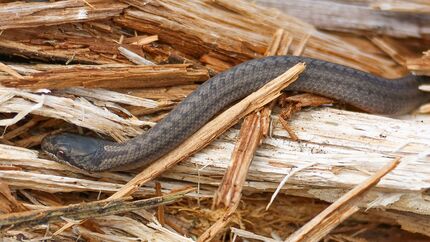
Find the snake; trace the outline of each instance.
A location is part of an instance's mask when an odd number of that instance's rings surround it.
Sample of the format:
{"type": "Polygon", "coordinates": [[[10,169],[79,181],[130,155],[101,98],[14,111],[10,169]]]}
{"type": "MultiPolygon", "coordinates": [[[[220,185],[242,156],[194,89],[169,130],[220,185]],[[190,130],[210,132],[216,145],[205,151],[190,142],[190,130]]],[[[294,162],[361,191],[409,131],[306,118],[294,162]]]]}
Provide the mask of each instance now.
{"type": "Polygon", "coordinates": [[[422,104],[430,100],[430,94],[419,90],[419,85],[424,82],[429,81],[430,77],[418,76],[410,74],[397,79],[388,79],[346,66],[308,57],[294,56],[272,56],[246,61],[214,76],[200,85],[177,105],[160,121],[147,131],[124,142],[117,142],[69,133],[62,133],[48,136],[42,140],[41,147],[49,156],[58,161],[90,172],[96,172],[112,170],[120,171],[147,166],[174,149],[224,109],[257,90],[298,63],[305,63],[306,67],[304,72],[299,75],[298,79],[287,87],[285,91],[303,92],[315,94],[333,99],[341,103],[347,104],[369,113],[388,115],[395,115],[404,114],[412,111],[422,104]]]}

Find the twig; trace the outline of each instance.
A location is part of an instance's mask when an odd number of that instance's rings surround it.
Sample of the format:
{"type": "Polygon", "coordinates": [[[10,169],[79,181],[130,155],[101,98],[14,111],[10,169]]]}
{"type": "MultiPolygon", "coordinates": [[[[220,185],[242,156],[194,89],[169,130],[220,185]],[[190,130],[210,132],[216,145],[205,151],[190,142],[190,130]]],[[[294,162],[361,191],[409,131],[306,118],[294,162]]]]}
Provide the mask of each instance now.
{"type": "Polygon", "coordinates": [[[0,62],[0,71],[6,72],[7,73],[15,78],[20,79],[24,78],[24,77],[14,70],[8,66],[3,63],[0,62]]]}
{"type": "Polygon", "coordinates": [[[261,140],[260,123],[260,116],[258,113],[254,113],[245,118],[239,134],[239,139],[232,154],[231,163],[225,174],[217,192],[215,194],[214,200],[213,202],[215,207],[220,206],[222,202],[227,208],[232,203],[239,201],[241,196],[242,188],[246,179],[247,172],[255,152],[261,140]]]}
{"type": "Polygon", "coordinates": [[[132,62],[139,65],[147,65],[151,66],[156,64],[152,62],[137,54],[123,47],[119,47],[118,49],[121,54],[132,62]]]}
{"type": "MultiPolygon", "coordinates": [[[[249,167],[257,149],[262,140],[269,131],[270,115],[275,101],[265,106],[262,112],[249,114],[244,120],[240,132],[238,141],[232,154],[231,163],[223,177],[223,179],[215,195],[213,202],[213,207],[218,207],[222,204],[227,207],[225,214],[213,225],[200,236],[199,241],[208,241],[213,240],[217,233],[221,231],[229,222],[237,207],[242,195],[242,191],[248,172],[249,167]]],[[[281,48],[284,51],[288,50],[284,42],[280,43],[284,39],[284,29],[278,29],[275,33],[271,43],[266,51],[266,55],[276,55],[281,48]]]]}
{"type": "MultiPolygon", "coordinates": [[[[244,238],[246,238],[256,240],[260,240],[266,242],[278,242],[280,241],[270,238],[255,234],[251,232],[244,230],[236,228],[231,228],[232,233],[234,234],[234,238],[235,238],[238,236],[244,238]]],[[[235,241],[234,239],[232,240],[235,241]]]]}
{"type": "Polygon", "coordinates": [[[381,179],[384,176],[396,167],[401,162],[399,157],[383,167],[372,176],[348,192],[302,227],[285,240],[286,242],[307,241],[318,241],[326,235],[339,224],[360,209],[356,205],[359,201],[361,197],[360,196],[378,183],[381,179]]]}
{"type": "Polygon", "coordinates": [[[153,207],[173,202],[181,198],[186,194],[194,190],[194,188],[189,188],[184,190],[153,198],[128,202],[126,198],[121,198],[110,200],[104,200],[87,203],[56,207],[51,207],[46,209],[36,210],[0,215],[0,230],[25,226],[27,227],[43,223],[60,221],[64,218],[76,220],[77,219],[81,219],[97,217],[127,212],[139,209],[153,207]]]}
{"type": "Polygon", "coordinates": [[[205,241],[212,241],[219,232],[228,225],[234,214],[240,201],[242,194],[242,190],[246,177],[249,166],[250,165],[255,152],[261,140],[260,124],[260,115],[257,113],[253,113],[245,118],[245,119],[239,134],[240,139],[236,144],[232,157],[231,165],[227,170],[225,174],[218,190],[215,194],[214,205],[219,206],[222,202],[227,208],[222,217],[218,219],[215,223],[200,236],[198,241],[202,242],[205,241]]]}

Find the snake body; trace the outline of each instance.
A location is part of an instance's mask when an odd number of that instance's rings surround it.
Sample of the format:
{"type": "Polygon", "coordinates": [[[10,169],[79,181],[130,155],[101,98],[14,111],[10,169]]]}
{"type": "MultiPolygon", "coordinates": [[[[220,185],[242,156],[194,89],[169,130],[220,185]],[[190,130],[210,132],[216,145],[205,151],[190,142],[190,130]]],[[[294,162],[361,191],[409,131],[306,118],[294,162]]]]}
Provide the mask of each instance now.
{"type": "Polygon", "coordinates": [[[299,62],[306,62],[306,69],[293,84],[289,86],[287,90],[313,93],[328,97],[354,106],[367,112],[382,114],[401,114],[409,112],[428,100],[430,95],[419,90],[418,86],[425,77],[409,75],[395,80],[389,80],[345,66],[311,58],[291,56],[275,56],[247,61],[213,77],[201,85],[172,110],[167,116],[147,132],[125,142],[118,143],[72,134],[62,134],[46,137],[42,143],[42,148],[50,155],[59,161],[90,171],[121,170],[147,165],[169,152],[180,144],[219,112],[233,103],[255,91],[299,62]]]}

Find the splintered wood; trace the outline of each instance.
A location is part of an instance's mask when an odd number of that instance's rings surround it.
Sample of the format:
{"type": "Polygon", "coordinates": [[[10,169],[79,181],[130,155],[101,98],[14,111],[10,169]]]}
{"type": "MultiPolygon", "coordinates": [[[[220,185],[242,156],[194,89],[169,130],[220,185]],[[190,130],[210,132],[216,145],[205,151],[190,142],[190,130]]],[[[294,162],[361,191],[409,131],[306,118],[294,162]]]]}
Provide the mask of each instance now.
{"type": "MultiPolygon", "coordinates": [[[[179,162],[184,160],[193,154],[206,146],[246,115],[262,107],[281,95],[282,90],[292,83],[304,69],[304,63],[299,63],[284,73],[265,85],[259,90],[251,94],[210,121],[176,148],[150,165],[132,179],[117,192],[107,199],[110,200],[119,198],[130,195],[144,184],[154,179],[179,162]]],[[[216,234],[209,230],[203,235],[203,238],[212,239],[216,234]]],[[[63,230],[73,225],[73,222],[69,222],[61,229],[63,230]]],[[[225,225],[225,223],[220,221],[221,225],[225,225]]],[[[232,215],[228,213],[225,215],[229,216],[232,215]]],[[[214,232],[219,232],[216,228],[214,232]]],[[[129,168],[138,168],[131,166],[129,168]]],[[[236,210],[232,207],[232,211],[236,210]]]]}
{"type": "Polygon", "coordinates": [[[319,241],[335,227],[360,209],[356,204],[360,199],[360,195],[378,183],[382,177],[394,169],[400,163],[400,159],[398,158],[386,165],[374,175],[361,184],[350,191],[337,200],[326,209],[285,240],[286,242],[307,241],[319,241]]]}
{"type": "Polygon", "coordinates": [[[430,3],[425,0],[363,0],[359,1],[341,0],[308,0],[294,1],[272,0],[256,0],[256,3],[266,6],[279,8],[288,14],[297,17],[314,25],[319,28],[338,31],[353,32],[363,31],[372,34],[380,34],[389,35],[397,37],[424,37],[429,34],[430,18],[428,14],[430,9],[430,3]]]}
{"type": "Polygon", "coordinates": [[[15,229],[23,226],[36,225],[43,223],[62,220],[61,216],[70,219],[81,219],[85,218],[105,216],[137,210],[145,208],[153,207],[173,202],[182,197],[193,189],[188,189],[181,192],[172,193],[164,196],[160,196],[144,200],[130,201],[126,198],[108,201],[97,201],[89,203],[66,206],[60,206],[37,210],[25,211],[18,213],[0,215],[0,228],[6,228],[13,225],[15,229]]]}
{"type": "MultiPolygon", "coordinates": [[[[137,241],[232,241],[238,237],[264,241],[428,241],[430,236],[429,170],[430,154],[430,118],[424,114],[389,118],[317,105],[332,105],[334,101],[309,94],[281,94],[281,90],[303,70],[304,64],[299,64],[263,88],[220,114],[177,148],[148,167],[122,172],[91,173],[54,161],[40,150],[40,143],[46,135],[69,132],[121,142],[141,134],[161,120],[176,104],[214,75],[244,61],[270,55],[303,55],[349,66],[387,78],[397,78],[411,73],[430,76],[429,2],[424,0],[365,0],[358,2],[342,0],[314,0],[292,1],[267,0],[249,1],[240,0],[186,1],[164,0],[139,1],[135,0],[60,0],[56,1],[2,1],[0,6],[0,237],[6,241],[137,241]],[[402,163],[389,173],[386,165],[399,157],[402,163]],[[280,7],[271,10],[262,5],[280,7]],[[386,173],[377,185],[377,179],[386,173]]],[[[421,77],[421,90],[430,92],[429,77],[421,77]]],[[[429,103],[417,111],[430,114],[429,103]]]]}
{"type": "MultiPolygon", "coordinates": [[[[217,234],[227,226],[236,210],[242,196],[242,191],[248,172],[249,167],[256,151],[258,147],[269,132],[270,124],[270,115],[273,107],[276,100],[273,100],[270,104],[266,105],[261,111],[254,112],[245,117],[241,127],[239,138],[231,157],[231,162],[213,199],[213,208],[224,206],[226,207],[224,215],[206,231],[199,239],[201,241],[213,240],[217,234]]],[[[288,38],[288,34],[283,29],[279,29],[275,33],[269,46],[265,54],[266,56],[275,55],[285,55],[288,51],[292,39],[288,38]]]]}
{"type": "Polygon", "coordinates": [[[255,114],[252,114],[244,118],[241,131],[239,135],[240,139],[236,145],[231,162],[226,174],[224,176],[218,191],[214,197],[214,203],[215,207],[219,207],[221,204],[229,208],[233,204],[238,203],[240,200],[242,188],[246,179],[247,171],[252,160],[254,152],[255,152],[262,138],[262,133],[260,129],[260,113],[255,114]]]}
{"type": "Polygon", "coordinates": [[[25,72],[28,74],[19,78],[12,76],[0,76],[0,84],[11,87],[34,88],[32,89],[45,88],[52,89],[79,86],[87,87],[110,88],[132,88],[155,87],[160,87],[191,84],[204,81],[208,79],[208,72],[204,69],[191,69],[188,64],[177,64],[175,65],[145,66],[119,65],[99,65],[95,66],[89,65],[84,66],[80,65],[76,66],[47,66],[33,69],[28,66],[10,66],[10,68],[18,72],[25,72]]]}
{"type": "Polygon", "coordinates": [[[35,27],[47,25],[55,25],[64,23],[90,21],[92,20],[103,19],[115,16],[121,13],[128,5],[115,1],[107,0],[102,1],[92,0],[81,1],[79,0],[65,0],[67,1],[48,2],[20,2],[0,3],[0,30],[21,28],[28,27],[35,27]]]}
{"type": "MultiPolygon", "coordinates": [[[[18,89],[8,88],[0,88],[0,111],[4,113],[18,113],[13,118],[0,120],[0,125],[5,126],[9,126],[14,124],[21,120],[27,115],[31,113],[43,116],[66,120],[82,127],[86,127],[101,133],[107,134],[119,140],[125,140],[127,136],[134,136],[142,132],[141,126],[148,125],[152,126],[152,122],[137,120],[139,119],[128,118],[126,119],[101,107],[97,106],[83,98],[74,99],[30,92],[18,89]]],[[[152,103],[148,108],[153,108],[157,106],[157,103],[152,103]]]]}
{"type": "Polygon", "coordinates": [[[380,0],[373,3],[370,6],[377,9],[384,11],[398,12],[403,13],[430,13],[430,3],[422,0],[405,1],[401,0],[394,0],[396,1],[391,0],[387,1],[380,0]]]}
{"type": "Polygon", "coordinates": [[[289,70],[264,86],[258,91],[245,98],[216,117],[205,125],[177,148],[152,164],[146,169],[134,178],[118,192],[111,197],[112,199],[128,195],[138,188],[141,185],[155,178],[168,168],[190,156],[192,154],[203,148],[237,122],[246,115],[262,107],[281,95],[281,91],[297,78],[300,73],[304,70],[304,64],[298,64],[289,70]]]}
{"type": "MultiPolygon", "coordinates": [[[[430,48],[422,58],[412,59],[407,60],[406,64],[409,69],[418,75],[423,75],[430,76],[430,48]]],[[[425,82],[422,84],[430,84],[425,82]]]]}
{"type": "MultiPolygon", "coordinates": [[[[291,35],[292,40],[291,47],[293,53],[305,39],[309,39],[302,55],[323,59],[369,71],[382,76],[396,76],[401,75],[387,65],[387,60],[383,60],[375,55],[370,55],[337,37],[318,31],[314,27],[299,20],[279,13],[275,10],[271,10],[259,7],[245,1],[237,1],[241,4],[234,3],[230,1],[218,0],[213,4],[197,0],[182,2],[169,0],[144,2],[128,0],[126,2],[136,7],[126,10],[125,14],[115,19],[115,21],[125,26],[145,32],[158,35],[161,41],[168,43],[180,50],[201,60],[220,60],[230,66],[251,58],[260,57],[265,53],[273,33],[279,29],[286,29],[291,35]],[[231,19],[228,23],[223,19],[231,19]],[[205,58],[208,54],[212,58],[205,58]],[[351,54],[356,58],[350,58],[351,54]],[[318,51],[323,48],[324,52],[318,51]]],[[[216,66],[218,61],[205,63],[216,66]]]]}

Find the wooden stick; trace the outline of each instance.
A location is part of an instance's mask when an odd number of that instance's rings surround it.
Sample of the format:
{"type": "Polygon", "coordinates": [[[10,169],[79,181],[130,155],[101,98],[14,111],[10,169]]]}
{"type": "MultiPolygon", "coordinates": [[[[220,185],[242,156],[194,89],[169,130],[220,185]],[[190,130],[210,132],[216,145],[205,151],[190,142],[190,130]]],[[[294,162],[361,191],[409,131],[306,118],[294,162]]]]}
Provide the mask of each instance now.
{"type": "MultiPolygon", "coordinates": [[[[225,214],[214,224],[200,236],[199,241],[212,241],[218,233],[227,226],[242,196],[242,191],[248,172],[249,167],[256,151],[262,140],[269,131],[270,116],[271,110],[275,101],[273,101],[265,106],[261,112],[249,114],[244,120],[239,135],[239,139],[232,154],[231,162],[217,191],[214,196],[213,207],[218,207],[222,204],[227,207],[225,214]]],[[[273,36],[272,41],[267,50],[265,55],[276,55],[280,49],[283,51],[288,51],[287,42],[280,42],[285,38],[284,29],[278,29],[273,36]]]]}
{"type": "Polygon", "coordinates": [[[181,198],[186,194],[194,190],[194,188],[189,188],[184,190],[148,199],[134,201],[128,202],[126,198],[121,198],[110,200],[104,200],[87,203],[68,205],[69,206],[50,207],[46,209],[36,210],[14,213],[0,215],[0,230],[14,228],[24,226],[30,226],[49,222],[62,221],[64,217],[71,219],[81,219],[97,217],[127,212],[139,209],[157,206],[173,202],[181,198]]]}
{"type": "Polygon", "coordinates": [[[364,193],[377,184],[382,178],[384,176],[397,167],[400,162],[400,158],[398,158],[386,165],[365,181],[348,192],[322,212],[286,239],[285,242],[308,241],[318,241],[326,235],[339,224],[354,213],[359,210],[356,204],[364,193]]]}
{"type": "Polygon", "coordinates": [[[241,196],[242,189],[244,184],[249,166],[250,165],[255,152],[261,140],[262,135],[260,123],[260,117],[259,113],[253,113],[245,118],[239,134],[239,139],[232,154],[231,163],[224,176],[220,186],[215,194],[213,203],[216,208],[222,204],[228,207],[233,203],[238,202],[241,196]]]}
{"type": "Polygon", "coordinates": [[[7,73],[17,79],[21,79],[24,78],[24,77],[14,70],[8,66],[3,63],[0,62],[0,71],[6,72],[7,73]]]}

